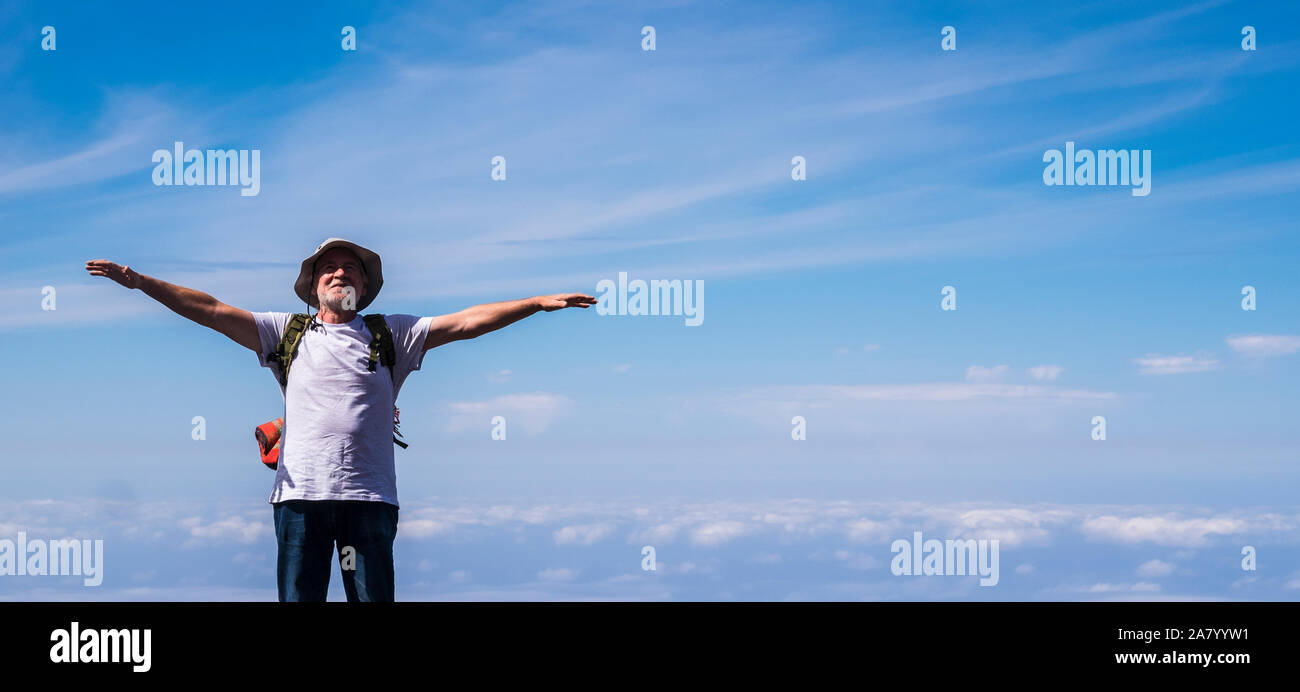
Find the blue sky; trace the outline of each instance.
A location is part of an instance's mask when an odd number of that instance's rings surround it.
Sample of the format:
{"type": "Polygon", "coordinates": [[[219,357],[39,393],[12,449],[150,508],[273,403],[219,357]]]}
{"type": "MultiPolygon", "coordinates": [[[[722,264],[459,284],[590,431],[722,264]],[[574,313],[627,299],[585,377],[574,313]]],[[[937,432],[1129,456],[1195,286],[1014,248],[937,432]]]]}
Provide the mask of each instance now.
{"type": "Polygon", "coordinates": [[[309,13],[242,2],[204,8],[155,3],[132,13],[74,3],[0,3],[0,330],[6,333],[5,482],[0,484],[0,533],[105,538],[105,584],[84,590],[74,578],[0,577],[0,598],[274,598],[269,474],[256,460],[251,429],[280,411],[277,386],[252,353],[82,269],[85,260],[104,257],[250,310],[298,310],[291,288],[298,262],[327,236],[347,236],[383,255],[386,284],[372,311],[428,315],[531,294],[594,290],[607,277],[703,280],[705,322],[688,328],[680,317],[614,317],[574,310],[535,316],[504,331],[431,351],[401,392],[403,430],[412,448],[399,451],[398,598],[612,598],[709,600],[1234,598],[1294,600],[1298,594],[1295,391],[1300,372],[1300,283],[1296,279],[1300,139],[1294,133],[1298,9],[1276,3],[1090,4],[543,2],[534,3],[326,3],[309,13]],[[1003,575],[997,588],[972,587],[969,578],[903,578],[889,573],[890,543],[917,530],[938,538],[1001,538],[1003,575]],[[179,140],[188,147],[261,150],[261,194],[245,198],[233,187],[155,187],[151,155],[179,140]],[[1151,150],[1151,195],[1134,198],[1125,187],[1045,187],[1042,155],[1070,140],[1080,148],[1151,150]],[[661,570],[642,572],[640,547],[655,544],[661,570]],[[1241,546],[1260,549],[1258,572],[1240,570],[1241,546]],[[341,51],[341,26],[357,28],[357,51],[341,51]],[[506,156],[508,180],[491,181],[490,159],[506,156]],[[958,310],[940,310],[941,287],[957,288],[958,310]],[[490,439],[492,416],[507,417],[508,440],[490,439]],[[940,50],[942,26],[956,27],[957,51],[940,50]],[[791,157],[806,157],[807,180],[791,180],[791,157]],[[641,51],[642,26],[656,27],[656,51],[641,51]],[[808,439],[791,440],[791,417],[807,419],[808,439]],[[1256,27],[1258,50],[1240,49],[1244,25],[1256,27]],[[56,27],[57,50],[40,50],[44,25],[56,27]],[[1256,287],[1257,310],[1240,309],[1244,285],[1256,287]],[[56,287],[57,309],[42,311],[42,286],[56,287]],[[193,416],[206,418],[206,440],[191,440],[193,416]],[[1090,437],[1096,415],[1107,417],[1107,440],[1090,437]]]}

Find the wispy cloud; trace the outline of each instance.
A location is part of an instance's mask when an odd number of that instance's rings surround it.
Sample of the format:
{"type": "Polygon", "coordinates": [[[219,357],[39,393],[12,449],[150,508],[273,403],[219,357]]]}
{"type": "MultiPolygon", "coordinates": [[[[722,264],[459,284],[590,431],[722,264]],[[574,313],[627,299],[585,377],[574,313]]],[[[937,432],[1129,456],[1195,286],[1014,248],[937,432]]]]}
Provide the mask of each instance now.
{"type": "Polygon", "coordinates": [[[268,525],[264,518],[252,518],[236,515],[231,515],[209,523],[198,517],[189,517],[181,520],[180,525],[188,531],[190,538],[184,545],[188,547],[194,547],[215,541],[232,541],[248,544],[256,542],[268,532],[268,525]]]}
{"type": "Polygon", "coordinates": [[[972,365],[967,368],[965,375],[965,379],[969,382],[992,382],[1003,378],[1010,370],[1010,366],[1006,365],[999,365],[991,367],[985,367],[976,365],[972,365]]]}
{"type": "Polygon", "coordinates": [[[1058,365],[1041,365],[1028,368],[1026,372],[1034,379],[1040,381],[1054,381],[1058,379],[1064,368],[1058,365]]]}
{"type": "Polygon", "coordinates": [[[1078,591],[1090,594],[1108,594],[1132,592],[1157,592],[1161,590],[1160,585],[1152,582],[1122,583],[1112,583],[1100,582],[1088,586],[1078,587],[1067,587],[1063,590],[1078,591]]]}
{"type": "Polygon", "coordinates": [[[549,568],[537,572],[537,578],[542,581],[570,581],[574,579],[578,576],[578,571],[573,569],[563,568],[549,568]]]}
{"type": "MultiPolygon", "coordinates": [[[[768,578],[766,569],[797,567],[808,570],[798,583],[808,599],[844,599],[839,582],[871,583],[875,597],[952,598],[954,582],[903,583],[888,572],[890,541],[919,531],[939,539],[999,539],[1005,571],[997,596],[1034,599],[1041,583],[1065,584],[1044,589],[1045,596],[1081,598],[1142,591],[1156,580],[1186,575],[1186,562],[1211,575],[1221,568],[1224,585],[1240,576],[1235,562],[1205,557],[1214,551],[1183,550],[1164,560],[1140,555],[1152,545],[1191,549],[1228,545],[1231,555],[1246,536],[1253,545],[1291,545],[1300,516],[1259,508],[1207,513],[1199,508],[1046,504],[881,502],[801,499],[737,501],[571,499],[561,502],[488,502],[432,498],[404,499],[397,543],[399,594],[405,598],[458,598],[559,600],[591,598],[670,599],[674,590],[708,600],[718,598],[717,591],[698,591],[726,573],[727,589],[771,600],[772,592],[754,590],[768,578]],[[659,571],[642,571],[642,545],[657,547],[659,571]],[[497,570],[503,544],[511,553],[511,570],[497,570]],[[495,596],[472,583],[494,583],[495,596]],[[1079,551],[1096,551],[1098,556],[1082,560],[1079,551]],[[531,544],[521,552],[507,546],[531,544]],[[523,582],[514,569],[523,565],[523,582]]],[[[106,565],[104,588],[90,594],[106,600],[273,600],[274,541],[267,543],[272,518],[265,502],[90,502],[42,500],[0,505],[0,537],[11,538],[20,530],[32,537],[103,537],[114,560],[106,565]]],[[[20,582],[0,581],[0,598],[67,600],[87,596],[85,587],[54,582],[20,582]]],[[[1266,584],[1239,588],[1284,588],[1275,577],[1266,584]]]]}
{"type": "Polygon", "coordinates": [[[695,528],[691,531],[690,539],[693,544],[704,546],[716,546],[739,537],[746,532],[746,524],[738,521],[723,521],[709,523],[695,528]]]}
{"type": "Polygon", "coordinates": [[[1295,354],[1300,348],[1300,335],[1278,335],[1254,334],[1252,335],[1230,336],[1226,338],[1226,344],[1236,352],[1243,355],[1263,357],[1295,354]]]}
{"type": "Polygon", "coordinates": [[[610,523],[566,526],[554,531],[556,545],[580,545],[589,546],[601,540],[611,534],[615,530],[615,525],[610,523]]]}
{"type": "Polygon", "coordinates": [[[1126,517],[1107,515],[1090,518],[1082,522],[1081,529],[1089,538],[1130,543],[1149,542],[1164,545],[1198,547],[1207,545],[1213,536],[1241,534],[1251,525],[1241,518],[1226,516],[1206,518],[1184,518],[1162,515],[1126,517]]]}
{"type": "Polygon", "coordinates": [[[449,432],[458,432],[474,429],[481,429],[485,435],[490,431],[491,421],[495,416],[505,417],[507,435],[516,426],[527,434],[534,435],[543,432],[572,407],[573,401],[565,395],[543,392],[504,395],[481,401],[453,402],[445,406],[449,416],[446,426],[449,432]]]}
{"type": "MultiPolygon", "coordinates": [[[[87,129],[91,132],[103,133],[99,137],[83,142],[74,150],[38,151],[23,142],[18,153],[11,149],[7,157],[8,168],[0,173],[0,197],[57,188],[76,186],[113,179],[136,171],[147,176],[153,165],[150,158],[155,149],[169,147],[172,143],[158,139],[158,132],[178,131],[182,116],[158,94],[138,91],[116,91],[108,93],[98,122],[87,129]]],[[[201,127],[197,118],[188,130],[197,134],[201,127]]]]}
{"type": "Polygon", "coordinates": [[[790,402],[813,401],[966,401],[993,399],[1048,399],[1069,400],[1114,399],[1119,396],[1114,392],[1076,389],[1060,389],[1046,386],[973,382],[937,382],[893,385],[815,385],[757,388],[740,395],[747,399],[790,402]]]}
{"type": "Polygon", "coordinates": [[[1154,374],[1159,375],[1204,372],[1219,368],[1219,360],[1204,355],[1186,356],[1188,355],[1166,356],[1155,354],[1147,354],[1143,357],[1132,360],[1139,365],[1141,374],[1154,374]]]}
{"type": "Polygon", "coordinates": [[[1172,563],[1166,562],[1158,559],[1154,559],[1140,565],[1136,572],[1139,577],[1154,578],[1167,576],[1173,573],[1176,566],[1172,563]]]}
{"type": "MultiPolygon", "coordinates": [[[[753,146],[819,115],[828,128],[808,132],[800,148],[823,181],[871,161],[919,161],[930,151],[949,169],[985,157],[988,147],[953,151],[945,141],[903,136],[904,131],[924,132],[917,118],[933,103],[979,92],[996,103],[1006,98],[1006,87],[1064,76],[1131,71],[1127,38],[1195,16],[1210,6],[1198,6],[1096,28],[1054,46],[1047,54],[972,55],[960,78],[951,74],[951,60],[903,61],[878,70],[879,55],[803,56],[811,63],[773,73],[755,68],[772,62],[747,47],[758,31],[770,52],[815,45],[830,26],[750,27],[723,37],[689,26],[677,41],[699,41],[687,55],[706,51],[719,61],[704,79],[692,64],[659,54],[655,71],[640,74],[640,89],[659,100],[635,103],[614,97],[630,58],[599,45],[533,51],[532,28],[510,15],[495,15],[495,32],[520,32],[520,53],[506,53],[498,62],[446,65],[425,53],[382,50],[388,61],[379,72],[328,72],[316,82],[293,85],[269,97],[284,99],[283,117],[267,125],[232,122],[214,136],[186,128],[193,143],[248,138],[267,142],[265,198],[252,205],[218,196],[162,195],[95,212],[95,227],[108,229],[184,223],[192,255],[228,263],[267,252],[263,239],[273,233],[284,245],[276,259],[290,262],[328,229],[379,228],[400,254],[389,259],[394,277],[437,269],[447,281],[390,287],[392,296],[419,297],[504,290],[512,281],[480,279],[484,267],[526,283],[594,278],[593,257],[670,242],[693,245],[699,260],[681,268],[721,276],[949,254],[973,248],[997,254],[1019,246],[1003,229],[1041,225],[1068,216],[1045,204],[1038,221],[998,222],[999,215],[1024,215],[1014,199],[977,189],[984,199],[1000,199],[990,215],[961,204],[955,227],[936,226],[931,213],[906,215],[906,208],[940,208],[953,194],[925,172],[864,201],[858,194],[814,200],[742,219],[717,204],[750,196],[766,197],[790,184],[785,154],[753,146]],[[487,179],[486,151],[509,153],[511,204],[499,204],[499,191],[487,179]],[[773,88],[773,78],[800,88],[802,107],[776,110],[755,108],[773,88]],[[885,214],[896,241],[856,234],[852,244],[834,233],[885,214]],[[579,100],[563,110],[542,108],[521,127],[514,102],[547,102],[558,92],[579,100]],[[785,240],[780,251],[711,244],[726,238],[756,239],[755,233],[785,240]],[[867,75],[860,91],[888,95],[864,100],[843,97],[844,74],[867,75]],[[736,148],[713,136],[688,136],[703,123],[726,124],[736,148]],[[890,113],[891,127],[863,130],[856,118],[865,113],[890,113]],[[542,258],[570,258],[571,270],[541,274],[534,269],[542,258]],[[362,110],[339,108],[335,94],[344,92],[368,106],[362,110]],[[441,94],[458,93],[456,112],[442,108],[441,94]],[[619,158],[600,153],[608,141],[621,142],[619,158]],[[721,86],[735,97],[724,102],[706,97],[721,86]],[[433,129],[440,137],[410,138],[415,128],[433,129]],[[817,235],[829,239],[825,246],[806,243],[817,235]],[[687,210],[695,215],[687,225],[678,220],[687,210]],[[490,224],[481,212],[493,208],[490,224]]],[[[104,158],[135,143],[151,149],[157,131],[181,131],[132,114],[161,113],[180,123],[205,113],[200,104],[173,100],[169,109],[149,108],[151,95],[142,95],[104,117],[130,128],[63,156],[35,155],[0,179],[0,186],[16,191],[74,180],[68,171],[89,171],[90,179],[149,170],[137,152],[109,166],[104,158]]],[[[414,27],[438,24],[414,9],[382,29],[398,46],[416,38],[414,27]]],[[[1189,56],[1165,56],[1146,82],[1187,80],[1177,69],[1189,56]]],[[[1114,128],[1148,125],[1199,103],[1194,97],[1114,128]]],[[[1094,78],[1070,87],[1091,93],[1099,87],[1094,78]]],[[[564,21],[581,22],[584,14],[561,12],[564,21]]],[[[259,302],[287,292],[266,291],[259,302]]]]}

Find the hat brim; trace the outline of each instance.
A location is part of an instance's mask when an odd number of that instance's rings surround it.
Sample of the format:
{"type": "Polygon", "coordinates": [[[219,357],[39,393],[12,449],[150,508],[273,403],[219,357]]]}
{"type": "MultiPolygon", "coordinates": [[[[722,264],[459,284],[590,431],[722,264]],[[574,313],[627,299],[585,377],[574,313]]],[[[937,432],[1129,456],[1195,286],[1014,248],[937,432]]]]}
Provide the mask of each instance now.
{"type": "Polygon", "coordinates": [[[365,294],[358,302],[357,309],[358,313],[372,303],[383,285],[382,266],[379,255],[368,249],[346,240],[333,237],[324,243],[310,256],[304,259],[300,267],[300,272],[293,288],[298,297],[312,307],[320,309],[313,285],[314,273],[314,265],[321,255],[335,248],[344,248],[354,253],[363,264],[365,271],[365,294]]]}

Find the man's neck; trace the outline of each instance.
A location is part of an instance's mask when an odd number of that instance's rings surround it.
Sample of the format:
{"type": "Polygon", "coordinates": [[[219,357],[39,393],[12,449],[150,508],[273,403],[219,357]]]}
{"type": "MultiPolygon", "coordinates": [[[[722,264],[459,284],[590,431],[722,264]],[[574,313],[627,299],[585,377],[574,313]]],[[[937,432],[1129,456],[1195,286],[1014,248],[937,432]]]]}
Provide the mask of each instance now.
{"type": "Polygon", "coordinates": [[[351,322],[357,315],[356,311],[336,311],[325,305],[321,305],[316,316],[320,322],[331,324],[343,324],[351,322]]]}

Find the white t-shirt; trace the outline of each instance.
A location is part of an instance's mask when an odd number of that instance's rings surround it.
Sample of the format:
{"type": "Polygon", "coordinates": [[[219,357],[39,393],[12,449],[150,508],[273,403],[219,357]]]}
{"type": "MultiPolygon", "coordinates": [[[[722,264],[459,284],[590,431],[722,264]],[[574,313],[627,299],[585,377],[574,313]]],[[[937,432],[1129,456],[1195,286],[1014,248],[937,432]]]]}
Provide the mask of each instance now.
{"type": "MultiPolygon", "coordinates": [[[[285,407],[280,456],[270,503],[294,499],[379,501],[398,506],[394,461],[393,404],[407,375],[420,368],[431,317],[396,314],[384,316],[393,336],[396,364],[392,379],[386,366],[377,362],[375,372],[368,372],[370,333],[360,315],[347,324],[327,324],[317,321],[318,328],[305,330],[291,366],[287,388],[281,386],[285,407]]],[[[270,368],[278,384],[278,365],[265,359],[277,346],[293,314],[281,312],[253,313],[261,342],[260,365],[270,368]]]]}

